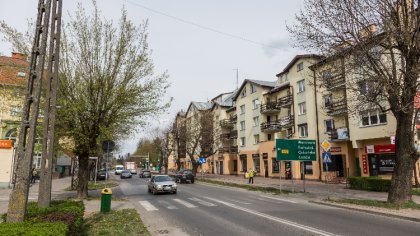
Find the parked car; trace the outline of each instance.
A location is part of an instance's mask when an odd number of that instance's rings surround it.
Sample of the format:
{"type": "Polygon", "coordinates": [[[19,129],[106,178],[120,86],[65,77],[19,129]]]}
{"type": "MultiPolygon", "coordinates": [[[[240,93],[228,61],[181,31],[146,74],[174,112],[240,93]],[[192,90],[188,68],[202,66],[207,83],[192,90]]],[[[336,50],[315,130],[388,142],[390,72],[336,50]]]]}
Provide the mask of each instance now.
{"type": "Polygon", "coordinates": [[[176,194],[177,192],[177,185],[173,180],[172,178],[167,175],[156,175],[152,177],[148,183],[148,190],[149,194],[150,192],[154,195],[158,193],[161,193],[166,192],[176,194]]]}
{"type": "Polygon", "coordinates": [[[150,178],[151,177],[151,173],[150,170],[143,170],[143,172],[142,170],[140,174],[139,172],[139,177],[142,178],[150,178]]]}
{"type": "Polygon", "coordinates": [[[132,178],[132,175],[130,171],[128,170],[123,170],[120,176],[121,179],[126,178],[132,178]]]}
{"type": "Polygon", "coordinates": [[[130,169],[131,174],[136,175],[137,174],[137,170],[135,169],[130,169]]]}
{"type": "Polygon", "coordinates": [[[98,172],[97,175],[97,180],[105,180],[109,178],[108,172],[103,170],[102,170],[98,172]]]}
{"type": "Polygon", "coordinates": [[[117,175],[121,174],[124,169],[124,166],[122,165],[116,165],[115,168],[115,175],[117,175]]]}
{"type": "Polygon", "coordinates": [[[187,170],[187,169],[185,170],[181,170],[176,173],[175,177],[175,181],[181,183],[188,183],[186,182],[194,183],[194,174],[193,176],[192,170],[187,170]]]}

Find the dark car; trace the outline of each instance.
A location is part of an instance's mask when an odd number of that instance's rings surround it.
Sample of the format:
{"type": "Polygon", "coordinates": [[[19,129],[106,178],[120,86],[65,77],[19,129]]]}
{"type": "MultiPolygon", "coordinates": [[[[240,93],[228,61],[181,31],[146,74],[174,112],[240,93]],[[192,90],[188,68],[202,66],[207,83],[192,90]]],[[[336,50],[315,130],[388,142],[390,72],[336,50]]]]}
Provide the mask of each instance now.
{"type": "Polygon", "coordinates": [[[151,173],[150,170],[144,170],[140,172],[139,175],[140,178],[150,178],[151,177],[151,173]]]}
{"type": "Polygon", "coordinates": [[[194,183],[194,176],[192,172],[192,170],[181,170],[176,173],[175,178],[176,182],[183,183],[188,183],[186,182],[194,183]]]}
{"type": "Polygon", "coordinates": [[[105,180],[109,178],[107,171],[106,171],[102,170],[104,171],[99,171],[97,174],[97,180],[105,180]]]}
{"type": "Polygon", "coordinates": [[[123,170],[120,176],[121,179],[126,178],[132,178],[132,174],[131,174],[130,170],[123,170]]]}

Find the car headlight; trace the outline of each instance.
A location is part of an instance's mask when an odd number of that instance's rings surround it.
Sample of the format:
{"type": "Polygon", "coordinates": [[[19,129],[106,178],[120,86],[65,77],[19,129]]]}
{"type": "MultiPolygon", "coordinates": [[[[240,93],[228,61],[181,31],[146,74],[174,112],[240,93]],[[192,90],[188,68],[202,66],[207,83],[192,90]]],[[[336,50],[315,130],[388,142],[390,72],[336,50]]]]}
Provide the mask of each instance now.
{"type": "Polygon", "coordinates": [[[174,189],[175,188],[177,187],[177,184],[174,184],[172,185],[174,189]]]}
{"type": "Polygon", "coordinates": [[[157,185],[157,188],[160,188],[158,189],[162,188],[162,185],[157,185]]]}

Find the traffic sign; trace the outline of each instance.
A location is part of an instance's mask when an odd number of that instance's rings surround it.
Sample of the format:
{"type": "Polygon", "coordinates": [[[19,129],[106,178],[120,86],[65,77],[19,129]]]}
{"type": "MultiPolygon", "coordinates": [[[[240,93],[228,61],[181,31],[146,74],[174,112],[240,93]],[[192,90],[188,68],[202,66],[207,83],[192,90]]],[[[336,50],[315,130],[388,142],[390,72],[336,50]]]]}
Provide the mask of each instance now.
{"type": "Polygon", "coordinates": [[[330,152],[323,152],[322,155],[323,163],[332,163],[332,159],[331,154],[330,152]]]}
{"type": "Polygon", "coordinates": [[[316,140],[300,140],[280,139],[276,139],[276,160],[279,161],[283,160],[306,161],[316,161],[316,140]]]}
{"type": "Polygon", "coordinates": [[[202,157],[200,157],[198,161],[201,165],[202,164],[206,163],[206,158],[202,157]]]}
{"type": "Polygon", "coordinates": [[[331,143],[326,139],[325,138],[321,144],[322,149],[326,152],[328,152],[331,148],[332,144],[331,146],[331,143]]]}

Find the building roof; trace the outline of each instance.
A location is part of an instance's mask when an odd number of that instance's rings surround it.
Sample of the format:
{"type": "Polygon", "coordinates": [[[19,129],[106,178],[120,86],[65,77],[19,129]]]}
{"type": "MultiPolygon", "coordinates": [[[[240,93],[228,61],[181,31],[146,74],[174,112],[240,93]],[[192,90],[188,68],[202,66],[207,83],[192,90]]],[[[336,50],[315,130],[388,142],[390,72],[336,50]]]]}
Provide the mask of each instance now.
{"type": "Polygon", "coordinates": [[[296,55],[288,64],[283,70],[283,71],[279,73],[276,75],[277,77],[282,75],[288,72],[289,72],[290,68],[299,60],[305,58],[315,58],[319,59],[323,58],[322,56],[315,54],[303,54],[301,55],[296,55]]]}
{"type": "Polygon", "coordinates": [[[0,84],[7,85],[22,86],[26,86],[28,78],[29,62],[28,62],[22,58],[14,56],[10,57],[2,56],[0,56],[0,84]]]}
{"type": "Polygon", "coordinates": [[[262,87],[274,88],[276,86],[276,82],[264,81],[259,80],[255,80],[245,79],[240,87],[237,91],[235,95],[232,97],[232,101],[235,101],[239,95],[243,88],[247,83],[250,83],[258,85],[262,87]]]}
{"type": "Polygon", "coordinates": [[[211,103],[207,102],[191,102],[186,112],[187,115],[191,108],[191,107],[195,107],[198,111],[205,111],[211,109],[211,103]]]}
{"type": "Polygon", "coordinates": [[[274,88],[267,92],[267,94],[272,94],[282,90],[290,87],[290,82],[288,81],[286,82],[285,82],[281,84],[280,84],[274,88]]]}
{"type": "MultiPolygon", "coordinates": [[[[221,101],[216,101],[218,100],[213,101],[212,105],[212,109],[214,109],[216,105],[218,105],[222,107],[227,107],[229,108],[233,106],[233,99],[236,94],[238,90],[234,90],[233,92],[221,94],[222,95],[230,94],[225,99],[221,101]]],[[[218,98],[220,96],[219,94],[218,98]]]]}

